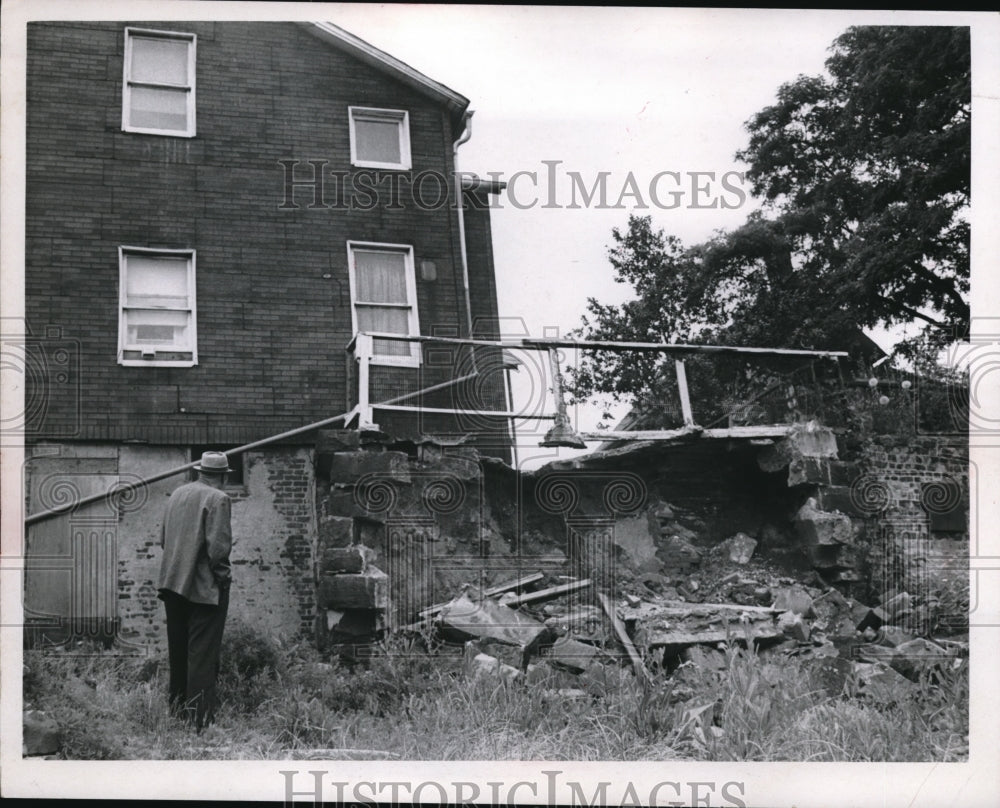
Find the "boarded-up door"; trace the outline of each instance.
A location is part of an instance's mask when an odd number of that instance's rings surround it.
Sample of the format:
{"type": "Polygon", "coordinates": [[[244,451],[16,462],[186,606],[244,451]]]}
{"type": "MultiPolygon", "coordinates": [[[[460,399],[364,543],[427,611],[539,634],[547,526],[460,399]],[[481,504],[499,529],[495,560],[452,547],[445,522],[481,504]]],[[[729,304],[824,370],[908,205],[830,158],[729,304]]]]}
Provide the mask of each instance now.
{"type": "MultiPolygon", "coordinates": [[[[118,513],[112,501],[101,501],[31,525],[27,533],[25,576],[25,623],[32,633],[58,642],[73,637],[109,638],[114,636],[117,619],[117,543],[118,513]]],[[[28,514],[44,511],[93,494],[111,491],[118,481],[117,456],[72,458],[57,456],[32,457],[29,468],[28,514]]]]}

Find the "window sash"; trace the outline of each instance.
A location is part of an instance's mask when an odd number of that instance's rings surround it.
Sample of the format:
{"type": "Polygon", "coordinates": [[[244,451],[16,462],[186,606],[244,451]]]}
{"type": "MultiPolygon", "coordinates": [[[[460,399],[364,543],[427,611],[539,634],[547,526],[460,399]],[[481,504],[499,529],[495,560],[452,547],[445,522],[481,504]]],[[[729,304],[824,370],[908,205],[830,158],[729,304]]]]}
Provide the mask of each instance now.
{"type": "Polygon", "coordinates": [[[119,251],[120,272],[119,321],[119,360],[120,364],[190,366],[196,364],[195,256],[193,251],[152,250],[121,247],[119,251]],[[168,359],[126,358],[124,352],[138,352],[144,355],[161,353],[170,355],[168,359]]]}
{"type": "Polygon", "coordinates": [[[411,160],[408,115],[408,111],[371,108],[349,107],[351,162],[354,166],[396,169],[411,169],[411,160]]]}
{"type": "MultiPolygon", "coordinates": [[[[355,333],[362,331],[414,335],[419,334],[419,321],[416,305],[416,286],[412,248],[406,245],[391,245],[348,242],[353,325],[355,333]]],[[[373,364],[387,364],[415,366],[420,364],[421,354],[419,345],[375,338],[373,342],[373,364]]]]}
{"type": "Polygon", "coordinates": [[[125,28],[126,38],[124,65],[122,126],[124,131],[182,136],[195,136],[195,63],[196,34],[125,28]]]}

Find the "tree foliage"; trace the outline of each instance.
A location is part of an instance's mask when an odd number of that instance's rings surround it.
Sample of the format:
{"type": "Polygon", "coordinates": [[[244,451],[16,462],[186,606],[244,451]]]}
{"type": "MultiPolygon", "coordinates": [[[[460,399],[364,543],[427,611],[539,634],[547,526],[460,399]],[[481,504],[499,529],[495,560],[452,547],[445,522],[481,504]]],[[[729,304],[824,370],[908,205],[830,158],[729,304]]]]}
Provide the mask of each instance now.
{"type": "MultiPolygon", "coordinates": [[[[589,339],[677,341],[825,349],[850,348],[861,328],[914,322],[918,327],[902,352],[933,349],[962,335],[968,328],[970,139],[970,47],[967,27],[854,27],[835,39],[826,65],[829,76],[801,76],[779,88],[776,101],[746,122],[750,142],[736,157],[748,164],[747,179],[764,206],[740,227],[690,247],[654,228],[649,217],[630,217],[627,230],[613,229],[609,257],[617,281],[632,285],[638,297],[618,307],[591,299],[578,336],[589,339]]],[[[607,353],[591,357],[573,375],[577,394],[650,394],[655,359],[607,353]]]]}

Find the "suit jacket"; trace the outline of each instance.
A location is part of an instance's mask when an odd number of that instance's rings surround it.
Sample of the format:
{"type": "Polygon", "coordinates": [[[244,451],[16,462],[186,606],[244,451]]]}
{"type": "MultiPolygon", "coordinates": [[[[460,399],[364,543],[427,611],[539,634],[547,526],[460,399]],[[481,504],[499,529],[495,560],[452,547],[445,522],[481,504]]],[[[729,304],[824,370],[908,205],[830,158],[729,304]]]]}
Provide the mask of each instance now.
{"type": "Polygon", "coordinates": [[[182,486],[174,491],[169,500],[161,529],[161,544],[163,550],[158,589],[172,591],[196,603],[219,605],[219,583],[228,586],[231,575],[229,556],[232,544],[230,498],[222,491],[197,481],[182,486]]]}

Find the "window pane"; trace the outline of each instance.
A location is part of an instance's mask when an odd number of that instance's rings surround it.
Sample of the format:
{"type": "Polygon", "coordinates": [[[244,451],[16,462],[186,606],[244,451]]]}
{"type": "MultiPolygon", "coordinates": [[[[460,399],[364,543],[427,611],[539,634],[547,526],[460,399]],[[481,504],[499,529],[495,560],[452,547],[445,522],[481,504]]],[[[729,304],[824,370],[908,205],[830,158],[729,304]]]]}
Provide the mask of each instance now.
{"type": "Polygon", "coordinates": [[[126,304],[130,306],[139,306],[155,308],[188,308],[188,258],[160,257],[133,254],[126,256],[126,304]]]}
{"type": "Polygon", "coordinates": [[[188,50],[191,42],[186,40],[132,36],[132,59],[130,75],[130,81],[183,85],[188,85],[188,50]]]}
{"type": "MultiPolygon", "coordinates": [[[[357,306],[358,329],[362,331],[405,334],[409,334],[409,309],[383,308],[372,306],[357,306]]],[[[373,344],[374,354],[396,356],[411,356],[410,343],[374,339],[373,344]]]]}
{"type": "Polygon", "coordinates": [[[401,162],[400,139],[400,124],[396,121],[390,121],[355,118],[355,145],[357,160],[397,164],[401,162]]]}
{"type": "Polygon", "coordinates": [[[172,90],[141,87],[131,87],[130,94],[129,126],[174,131],[187,131],[187,108],[188,90],[172,90]]]}
{"type": "Polygon", "coordinates": [[[188,350],[188,325],[190,318],[189,312],[171,311],[129,310],[125,312],[126,326],[126,346],[137,346],[162,347],[188,350]]]}
{"type": "Polygon", "coordinates": [[[406,256],[401,253],[362,251],[354,251],[356,278],[356,302],[407,304],[406,271],[406,256]]]}

